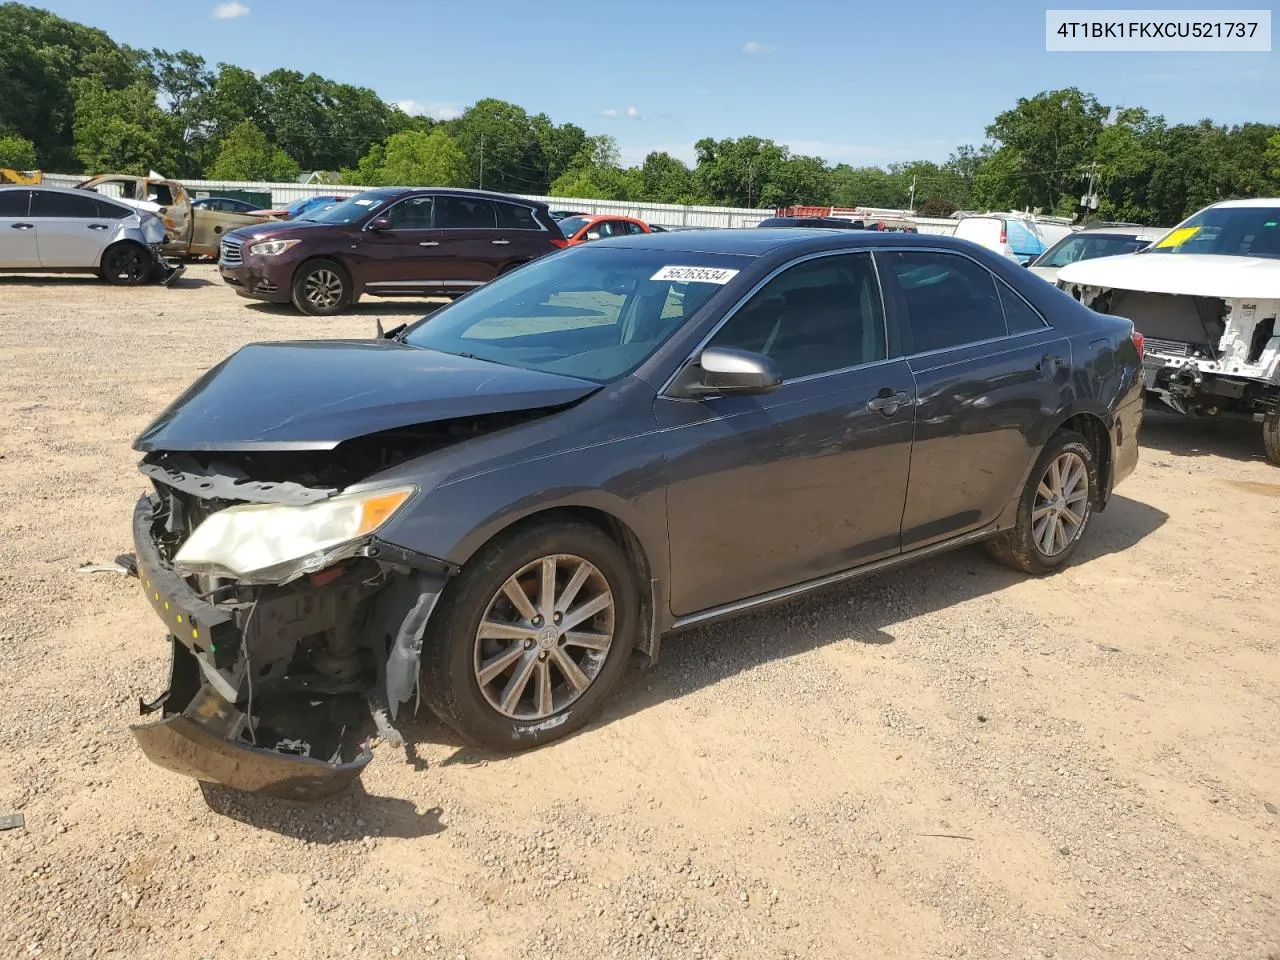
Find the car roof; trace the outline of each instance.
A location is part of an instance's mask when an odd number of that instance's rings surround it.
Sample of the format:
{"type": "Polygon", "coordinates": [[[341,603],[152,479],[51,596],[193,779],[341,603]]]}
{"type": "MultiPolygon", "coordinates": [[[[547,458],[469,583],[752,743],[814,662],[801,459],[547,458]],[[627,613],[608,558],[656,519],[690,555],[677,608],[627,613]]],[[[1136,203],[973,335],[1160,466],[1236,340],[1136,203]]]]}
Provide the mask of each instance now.
{"type": "Polygon", "coordinates": [[[1168,228],[1136,226],[1086,227],[1067,236],[1088,235],[1115,235],[1135,237],[1139,238],[1148,237],[1156,238],[1168,232],[1168,228]]]}
{"type": "Polygon", "coordinates": [[[609,246],[691,253],[730,254],[757,256],[789,247],[803,253],[807,247],[814,250],[835,249],[861,249],[891,246],[943,247],[969,252],[975,249],[973,244],[947,236],[883,231],[839,230],[818,227],[762,228],[757,227],[695,230],[641,234],[607,239],[599,242],[609,246]]]}
{"type": "Polygon", "coordinates": [[[75,196],[83,196],[87,194],[92,194],[103,199],[116,202],[123,206],[133,209],[128,202],[123,199],[100,193],[92,188],[79,189],[81,188],[61,187],[41,183],[28,185],[0,185],[0,191],[15,190],[38,190],[44,192],[63,194],[75,196]]]}
{"type": "Polygon", "coordinates": [[[498,192],[454,187],[439,187],[435,186],[425,187],[390,186],[369,189],[363,192],[383,195],[389,197],[398,197],[419,194],[445,194],[508,202],[538,208],[548,208],[545,202],[498,192]]]}
{"type": "Polygon", "coordinates": [[[1280,198],[1246,198],[1223,201],[1210,205],[1215,208],[1255,208],[1280,207],[1280,198]]]}

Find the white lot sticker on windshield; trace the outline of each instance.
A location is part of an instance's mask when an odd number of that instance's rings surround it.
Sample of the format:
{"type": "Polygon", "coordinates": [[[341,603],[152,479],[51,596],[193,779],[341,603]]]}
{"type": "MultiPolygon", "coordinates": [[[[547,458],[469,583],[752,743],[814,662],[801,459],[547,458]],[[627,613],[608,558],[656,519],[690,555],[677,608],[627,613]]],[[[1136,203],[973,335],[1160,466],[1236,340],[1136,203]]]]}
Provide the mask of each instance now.
{"type": "Polygon", "coordinates": [[[736,269],[690,266],[665,266],[651,277],[652,281],[666,280],[671,281],[711,283],[721,285],[725,284],[740,272],[736,269]]]}
{"type": "Polygon", "coordinates": [[[371,199],[357,199],[352,202],[358,205],[364,206],[368,206],[379,202],[371,199]]]}

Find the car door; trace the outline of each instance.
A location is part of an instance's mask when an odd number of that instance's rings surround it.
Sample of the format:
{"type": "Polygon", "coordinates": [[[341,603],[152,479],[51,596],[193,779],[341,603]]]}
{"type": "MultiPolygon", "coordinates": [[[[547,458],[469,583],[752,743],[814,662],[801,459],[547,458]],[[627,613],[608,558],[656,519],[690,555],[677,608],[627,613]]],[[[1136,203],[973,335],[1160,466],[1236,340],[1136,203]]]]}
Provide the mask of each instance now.
{"type": "Polygon", "coordinates": [[[114,234],[112,218],[100,216],[97,194],[90,191],[71,193],[37,189],[32,192],[30,219],[34,224],[41,268],[87,269],[97,267],[104,249],[114,234]]]}
{"type": "Polygon", "coordinates": [[[442,195],[436,200],[435,221],[441,269],[446,276],[448,283],[460,287],[477,286],[493,279],[507,263],[510,239],[498,230],[496,205],[486,198],[455,195],[442,195]]]}
{"type": "Polygon", "coordinates": [[[538,221],[532,208],[518,204],[494,200],[498,226],[496,234],[491,245],[502,250],[509,263],[520,263],[534,259],[554,249],[547,232],[538,221]]]}
{"type": "Polygon", "coordinates": [[[785,382],[774,392],[758,396],[717,396],[697,400],[657,399],[656,416],[665,439],[669,473],[668,502],[672,610],[677,617],[792,585],[898,553],[912,442],[914,389],[907,361],[887,358],[884,305],[869,253],[843,253],[808,257],[774,273],[712,334],[706,346],[730,346],[763,353],[777,363],[785,382]]]}
{"type": "Polygon", "coordinates": [[[1069,377],[1070,345],[1014,289],[974,259],[958,253],[915,249],[875,253],[886,293],[903,317],[903,349],[914,377],[916,392],[915,438],[902,527],[903,549],[909,550],[975,530],[993,522],[1016,493],[1038,451],[1036,440],[1045,419],[1061,408],[1069,377]]]}
{"type": "Polygon", "coordinates": [[[40,265],[34,222],[29,217],[31,191],[27,189],[11,188],[0,190],[0,269],[36,268],[40,265]]]}
{"type": "Polygon", "coordinates": [[[441,285],[447,273],[442,267],[439,231],[434,228],[435,195],[426,194],[407,197],[393,204],[376,217],[387,225],[376,228],[366,223],[361,238],[364,267],[358,280],[371,292],[401,288],[415,290],[441,285]]]}

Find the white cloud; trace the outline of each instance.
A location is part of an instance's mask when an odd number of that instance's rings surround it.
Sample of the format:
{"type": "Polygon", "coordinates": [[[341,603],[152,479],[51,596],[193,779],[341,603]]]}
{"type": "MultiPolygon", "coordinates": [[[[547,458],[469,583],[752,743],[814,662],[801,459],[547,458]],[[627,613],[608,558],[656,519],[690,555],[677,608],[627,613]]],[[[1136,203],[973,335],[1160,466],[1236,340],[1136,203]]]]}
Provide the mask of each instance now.
{"type": "Polygon", "coordinates": [[[451,120],[456,119],[462,115],[463,109],[454,104],[444,103],[428,103],[408,99],[395,102],[395,106],[407,114],[422,116],[438,120],[451,120]]]}
{"type": "Polygon", "coordinates": [[[776,48],[758,41],[752,40],[744,43],[741,49],[741,53],[749,55],[764,54],[773,53],[776,48]]]}
{"type": "Polygon", "coordinates": [[[626,117],[634,119],[640,117],[640,113],[637,107],[633,106],[628,106],[626,110],[626,117]]]}
{"type": "Polygon", "coordinates": [[[227,20],[248,16],[250,12],[250,8],[237,0],[229,0],[229,2],[220,3],[215,5],[212,10],[212,15],[214,19],[227,20]]]}
{"type": "Polygon", "coordinates": [[[611,108],[607,108],[601,112],[601,116],[607,118],[616,118],[618,115],[618,110],[611,108]]]}

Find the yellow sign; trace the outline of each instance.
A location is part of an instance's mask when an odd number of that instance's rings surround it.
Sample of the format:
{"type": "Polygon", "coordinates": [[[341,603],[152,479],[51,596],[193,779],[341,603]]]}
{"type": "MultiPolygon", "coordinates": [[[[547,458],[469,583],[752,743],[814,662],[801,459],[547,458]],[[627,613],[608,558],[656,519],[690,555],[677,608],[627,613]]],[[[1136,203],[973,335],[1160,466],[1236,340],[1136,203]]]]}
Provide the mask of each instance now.
{"type": "Polygon", "coordinates": [[[1156,248],[1166,248],[1179,247],[1188,241],[1198,233],[1199,233],[1201,228],[1197,226],[1195,227],[1186,227],[1174,231],[1156,244],[1156,248]]]}

